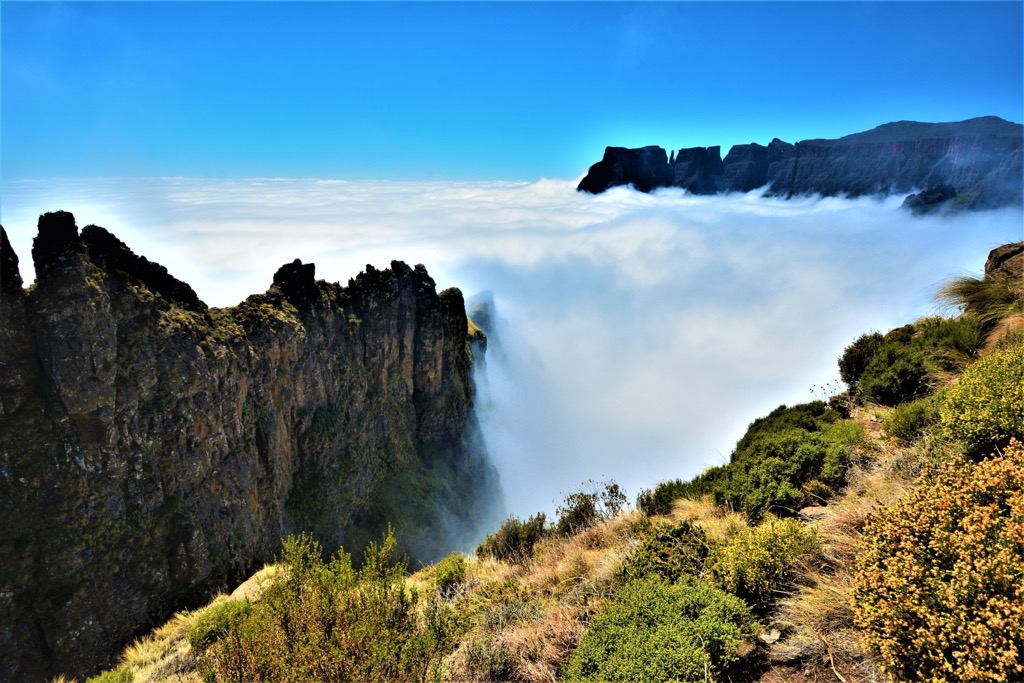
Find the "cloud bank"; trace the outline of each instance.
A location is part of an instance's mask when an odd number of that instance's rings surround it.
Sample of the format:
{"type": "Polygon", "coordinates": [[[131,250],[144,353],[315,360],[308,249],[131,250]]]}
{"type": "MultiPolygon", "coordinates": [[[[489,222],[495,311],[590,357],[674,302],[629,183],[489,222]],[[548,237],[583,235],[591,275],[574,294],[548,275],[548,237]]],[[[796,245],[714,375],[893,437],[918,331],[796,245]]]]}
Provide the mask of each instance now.
{"type": "Polygon", "coordinates": [[[521,516],[553,507],[587,478],[614,478],[632,495],[662,479],[691,476],[726,459],[748,423],[778,405],[814,399],[812,388],[838,379],[835,362],[842,349],[862,332],[887,329],[936,311],[931,297],[937,285],[953,274],[979,273],[990,248],[1022,238],[1020,210],[915,219],[899,209],[900,199],[762,199],[753,194],[694,198],[674,189],[645,195],[619,187],[597,197],[575,193],[573,180],[542,180],[534,183],[277,180],[112,179],[14,182],[5,188],[3,223],[22,262],[22,276],[31,280],[30,247],[38,214],[59,208],[74,212],[81,227],[91,222],[108,228],[137,252],[165,265],[211,305],[231,305],[268,287],[276,267],[295,258],[316,263],[318,278],[345,282],[368,263],[384,268],[393,259],[425,264],[440,287],[459,286],[468,297],[484,289],[493,292],[499,318],[500,350],[492,350],[479,402],[491,453],[501,473],[511,511],[521,516]]]}

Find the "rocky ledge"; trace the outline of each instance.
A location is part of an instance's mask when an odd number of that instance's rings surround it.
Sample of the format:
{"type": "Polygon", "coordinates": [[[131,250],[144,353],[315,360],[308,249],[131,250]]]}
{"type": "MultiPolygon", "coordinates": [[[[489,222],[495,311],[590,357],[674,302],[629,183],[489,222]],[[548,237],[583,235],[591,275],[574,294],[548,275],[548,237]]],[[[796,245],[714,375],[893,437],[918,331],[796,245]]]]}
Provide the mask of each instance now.
{"type": "Polygon", "coordinates": [[[71,213],[43,214],[32,251],[37,274],[35,286],[23,288],[16,255],[3,232],[0,298],[0,601],[0,681],[38,680],[60,673],[87,675],[109,661],[131,639],[179,610],[197,605],[273,558],[285,534],[308,531],[327,548],[356,549],[391,524],[415,563],[473,544],[502,517],[502,504],[496,473],[485,457],[474,412],[470,343],[462,294],[454,288],[438,293],[424,267],[395,262],[386,270],[367,269],[344,286],[315,279],[314,264],[288,263],[278,271],[269,290],[228,309],[208,308],[189,286],[131,250],[105,229],[90,225],[79,232],[71,213]]]}
{"type": "Polygon", "coordinates": [[[906,207],[918,214],[943,209],[985,209],[1021,205],[1024,182],[1022,171],[1023,125],[990,116],[952,123],[895,122],[837,139],[812,139],[791,144],[774,138],[766,147],[755,143],[734,146],[722,160],[719,146],[682,149],[669,153],[657,146],[638,148],[607,147],[602,161],[592,165],[577,189],[596,194],[616,186],[630,185],[644,193],[661,187],[678,187],[700,195],[734,192],[746,192],[765,187],[765,196],[819,195],[823,196],[908,195],[906,207]]]}

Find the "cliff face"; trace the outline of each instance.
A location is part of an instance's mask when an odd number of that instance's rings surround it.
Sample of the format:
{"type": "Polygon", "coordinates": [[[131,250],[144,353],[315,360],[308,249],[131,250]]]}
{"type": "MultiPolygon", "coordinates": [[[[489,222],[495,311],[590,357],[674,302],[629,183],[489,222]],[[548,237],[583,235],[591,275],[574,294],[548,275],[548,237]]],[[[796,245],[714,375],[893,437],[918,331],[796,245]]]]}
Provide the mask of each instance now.
{"type": "Polygon", "coordinates": [[[980,209],[1022,204],[1022,154],[1023,126],[994,117],[984,117],[956,123],[897,122],[834,140],[813,139],[791,144],[776,139],[766,146],[755,144],[734,146],[722,161],[718,147],[684,149],[667,156],[659,146],[636,149],[608,147],[602,160],[592,167],[577,189],[597,193],[614,186],[631,184],[642,192],[661,187],[682,187],[695,194],[746,192],[764,186],[769,197],[817,194],[824,196],[905,194],[918,190],[932,192],[908,203],[913,210],[929,210],[939,203],[951,202],[958,208],[980,209]]]}
{"type": "Polygon", "coordinates": [[[368,269],[344,286],[314,280],[314,266],[296,261],[279,269],[269,290],[229,309],[210,309],[162,267],[137,256],[107,231],[91,225],[79,234],[72,215],[61,212],[41,216],[33,251],[38,282],[24,290],[13,252],[4,233],[0,336],[0,590],[0,680],[20,680],[63,672],[79,674],[93,671],[140,631],[242,579],[274,555],[284,534],[308,530],[330,550],[342,543],[350,549],[375,536],[390,520],[413,560],[429,560],[479,539],[503,514],[496,473],[486,461],[475,420],[467,323],[462,294],[453,288],[439,293],[423,267],[394,262],[389,270],[368,269]]]}

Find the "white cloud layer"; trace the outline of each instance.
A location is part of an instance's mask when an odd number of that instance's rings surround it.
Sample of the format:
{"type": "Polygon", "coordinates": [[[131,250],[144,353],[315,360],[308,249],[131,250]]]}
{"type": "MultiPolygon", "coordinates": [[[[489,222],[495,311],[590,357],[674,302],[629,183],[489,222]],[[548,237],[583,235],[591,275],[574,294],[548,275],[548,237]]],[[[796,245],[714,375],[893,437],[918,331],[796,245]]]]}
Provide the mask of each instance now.
{"type": "Polygon", "coordinates": [[[492,290],[501,320],[501,353],[492,352],[488,381],[480,401],[492,455],[501,471],[511,511],[522,516],[540,510],[551,511],[564,495],[589,478],[615,478],[632,495],[662,479],[693,476],[706,466],[723,462],[749,422],[780,404],[812,399],[811,387],[837,380],[836,357],[861,332],[887,329],[936,311],[930,295],[951,274],[979,273],[990,248],[1023,238],[1020,210],[915,219],[898,208],[902,200],[763,199],[751,194],[695,198],[670,189],[646,195],[619,188],[595,197],[574,192],[574,181],[542,180],[534,183],[382,182],[375,181],[133,179],[14,182],[4,189],[3,222],[22,261],[22,276],[31,281],[30,246],[38,214],[60,208],[74,212],[80,227],[93,222],[112,231],[135,251],[166,266],[211,305],[231,305],[268,286],[277,267],[295,258],[316,263],[318,277],[345,282],[368,263],[385,268],[392,259],[425,264],[440,287],[459,286],[466,295],[492,290]]]}

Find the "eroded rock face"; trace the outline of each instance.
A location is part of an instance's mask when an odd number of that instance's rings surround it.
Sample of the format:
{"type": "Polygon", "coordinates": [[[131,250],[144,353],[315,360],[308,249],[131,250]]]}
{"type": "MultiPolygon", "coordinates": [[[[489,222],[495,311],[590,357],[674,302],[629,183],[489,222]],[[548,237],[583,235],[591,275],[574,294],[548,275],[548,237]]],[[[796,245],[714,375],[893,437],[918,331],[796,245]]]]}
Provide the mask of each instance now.
{"type": "MultiPolygon", "coordinates": [[[[922,123],[905,121],[886,124],[874,129],[833,140],[815,139],[791,144],[775,139],[767,147],[754,143],[734,146],[722,161],[716,163],[718,147],[684,149],[667,156],[660,147],[645,147],[638,150],[608,147],[602,161],[592,167],[577,189],[597,194],[617,185],[631,185],[644,192],[661,187],[682,187],[696,194],[747,192],[764,186],[766,195],[789,197],[796,195],[851,196],[903,194],[940,187],[953,188],[954,196],[941,199],[957,209],[982,209],[1021,204],[1024,175],[1022,171],[1022,145],[1024,126],[994,117],[983,117],[955,123],[922,123]]],[[[935,197],[921,197],[920,207],[935,197]]]]}
{"type": "Polygon", "coordinates": [[[1002,245],[992,250],[987,258],[984,271],[985,279],[1008,280],[1012,282],[1019,281],[1024,281],[1024,241],[1002,245]]]}
{"type": "Polygon", "coordinates": [[[313,264],[291,263],[279,270],[270,289],[229,309],[210,309],[163,268],[136,255],[106,230],[90,226],[79,235],[70,213],[44,214],[33,250],[38,276],[34,289],[22,289],[15,254],[3,234],[3,283],[0,309],[0,589],[0,681],[38,680],[60,672],[83,675],[107,664],[125,643],[174,612],[203,602],[216,590],[233,585],[274,556],[285,534],[308,530],[330,550],[343,543],[350,550],[379,535],[389,521],[413,560],[431,561],[455,548],[470,548],[501,520],[503,509],[496,473],[486,460],[475,416],[466,315],[460,291],[437,291],[425,269],[394,262],[383,272],[369,267],[345,286],[313,280],[313,264]]]}

